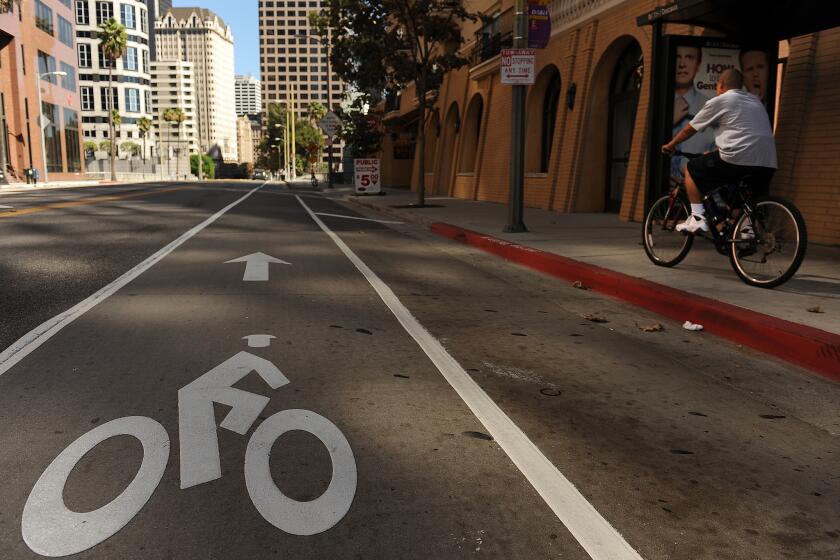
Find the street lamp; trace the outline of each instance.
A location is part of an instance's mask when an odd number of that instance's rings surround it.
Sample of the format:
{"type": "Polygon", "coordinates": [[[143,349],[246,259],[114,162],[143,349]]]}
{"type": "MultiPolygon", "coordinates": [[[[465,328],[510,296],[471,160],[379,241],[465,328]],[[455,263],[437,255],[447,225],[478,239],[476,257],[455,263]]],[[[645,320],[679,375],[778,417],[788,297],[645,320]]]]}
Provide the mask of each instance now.
{"type": "Polygon", "coordinates": [[[42,162],[44,173],[44,183],[48,183],[48,176],[46,156],[46,143],[45,132],[42,97],[41,94],[41,80],[48,76],[53,76],[66,77],[68,72],[60,71],[54,71],[37,75],[37,88],[38,96],[39,126],[41,130],[42,150],[42,162]]]}
{"type": "Polygon", "coordinates": [[[277,137],[272,140],[279,143],[275,146],[277,146],[278,156],[278,174],[279,176],[282,166],[282,155],[279,142],[281,141],[281,138],[277,137]]]}

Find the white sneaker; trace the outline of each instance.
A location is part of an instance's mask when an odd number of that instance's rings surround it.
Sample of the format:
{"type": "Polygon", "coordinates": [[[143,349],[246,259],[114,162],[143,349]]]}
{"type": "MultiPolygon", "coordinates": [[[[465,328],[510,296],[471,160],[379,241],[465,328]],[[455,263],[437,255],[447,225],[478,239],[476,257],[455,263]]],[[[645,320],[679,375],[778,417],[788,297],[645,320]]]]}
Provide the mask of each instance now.
{"type": "Polygon", "coordinates": [[[699,230],[705,232],[709,232],[709,227],[704,216],[699,216],[692,214],[689,219],[682,223],[677,225],[675,229],[679,232],[695,233],[699,230]]]}
{"type": "Polygon", "coordinates": [[[742,240],[749,241],[755,239],[755,233],[751,221],[747,218],[741,228],[740,233],[740,239],[742,240]]]}

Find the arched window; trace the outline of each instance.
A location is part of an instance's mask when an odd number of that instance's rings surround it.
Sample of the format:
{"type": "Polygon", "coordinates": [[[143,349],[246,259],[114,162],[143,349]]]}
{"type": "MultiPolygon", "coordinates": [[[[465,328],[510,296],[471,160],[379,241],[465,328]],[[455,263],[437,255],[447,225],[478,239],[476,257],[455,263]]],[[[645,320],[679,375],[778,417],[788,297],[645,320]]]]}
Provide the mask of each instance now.
{"type": "Polygon", "coordinates": [[[464,173],[470,173],[475,171],[476,158],[481,129],[481,122],[483,114],[483,101],[480,95],[475,95],[466,114],[465,119],[463,135],[461,142],[461,154],[459,166],[459,172],[464,173]]]}
{"type": "Polygon", "coordinates": [[[639,43],[633,42],[624,51],[615,67],[611,82],[610,93],[609,151],[608,171],[609,175],[606,187],[605,208],[607,212],[618,212],[621,205],[632,143],[636,114],[643,77],[643,56],[639,43]]]}
{"type": "Polygon", "coordinates": [[[548,170],[552,147],[561,92],[561,83],[559,73],[554,73],[551,78],[547,86],[543,101],[542,120],[541,147],[540,164],[539,171],[545,174],[548,170]]]}
{"type": "Polygon", "coordinates": [[[550,65],[542,69],[528,95],[526,113],[525,166],[528,173],[547,173],[551,157],[561,94],[561,81],[560,74],[555,66],[550,65]]]}

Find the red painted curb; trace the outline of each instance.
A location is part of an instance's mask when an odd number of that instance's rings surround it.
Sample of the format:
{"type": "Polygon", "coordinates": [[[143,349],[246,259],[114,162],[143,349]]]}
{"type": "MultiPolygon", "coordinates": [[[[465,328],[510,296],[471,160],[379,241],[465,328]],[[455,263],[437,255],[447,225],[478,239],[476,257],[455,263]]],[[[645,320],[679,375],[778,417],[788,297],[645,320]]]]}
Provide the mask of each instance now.
{"type": "Polygon", "coordinates": [[[531,248],[437,221],[429,226],[432,232],[455,241],[482,249],[487,252],[550,275],[572,281],[580,281],[588,287],[675,320],[682,322],[688,318],[693,322],[702,324],[706,331],[813,371],[833,380],[840,381],[840,335],[766,315],[712,299],[551,253],[531,248]]]}

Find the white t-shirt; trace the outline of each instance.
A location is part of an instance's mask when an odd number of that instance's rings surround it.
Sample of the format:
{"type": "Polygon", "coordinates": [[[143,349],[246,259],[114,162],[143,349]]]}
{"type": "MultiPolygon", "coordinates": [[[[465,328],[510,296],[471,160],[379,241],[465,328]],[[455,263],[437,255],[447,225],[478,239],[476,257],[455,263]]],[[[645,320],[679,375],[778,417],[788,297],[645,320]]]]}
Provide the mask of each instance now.
{"type": "Polygon", "coordinates": [[[709,100],[690,122],[691,127],[700,132],[709,127],[713,127],[716,143],[722,160],[733,165],[766,167],[774,169],[778,167],[777,162],[775,140],[767,111],[758,97],[744,90],[733,89],[709,100]]]}

